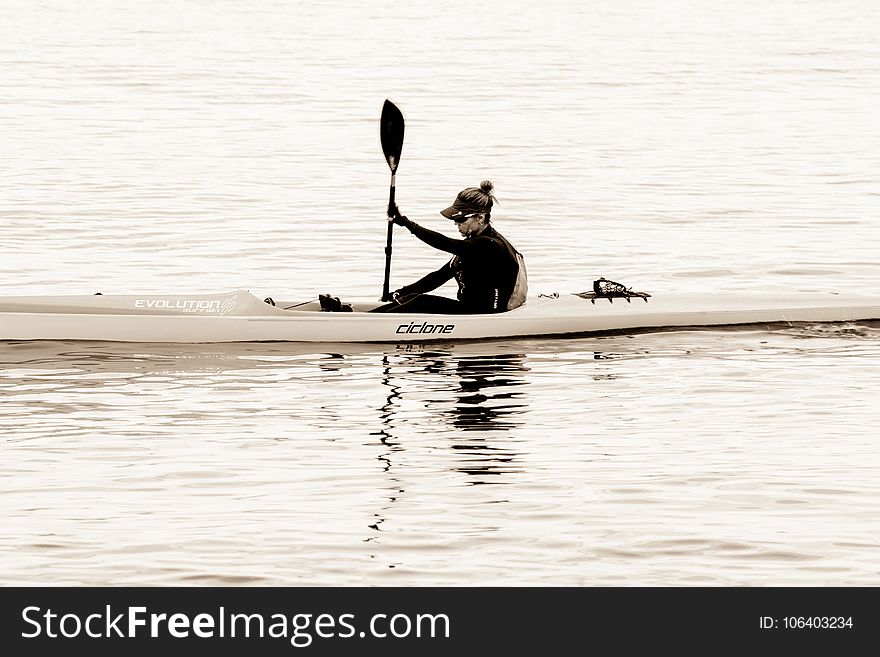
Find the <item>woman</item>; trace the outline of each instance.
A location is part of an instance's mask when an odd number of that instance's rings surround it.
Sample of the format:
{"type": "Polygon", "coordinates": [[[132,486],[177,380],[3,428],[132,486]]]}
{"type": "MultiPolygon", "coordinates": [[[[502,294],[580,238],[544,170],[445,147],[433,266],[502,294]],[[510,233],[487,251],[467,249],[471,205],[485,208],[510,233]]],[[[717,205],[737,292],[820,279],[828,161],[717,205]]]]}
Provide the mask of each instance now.
{"type": "Polygon", "coordinates": [[[381,312],[401,312],[445,314],[497,313],[512,309],[524,303],[527,290],[527,274],[522,256],[490,223],[491,210],[495,201],[492,181],[485,180],[477,187],[469,187],[460,192],[452,206],[441,211],[441,215],[455,222],[463,240],[457,240],[420,226],[401,215],[396,205],[389,207],[389,221],[406,228],[422,241],[435,248],[454,255],[444,266],[419,280],[392,293],[395,303],[376,309],[381,312]],[[435,290],[455,276],[459,288],[456,300],[425,293],[435,290]]]}

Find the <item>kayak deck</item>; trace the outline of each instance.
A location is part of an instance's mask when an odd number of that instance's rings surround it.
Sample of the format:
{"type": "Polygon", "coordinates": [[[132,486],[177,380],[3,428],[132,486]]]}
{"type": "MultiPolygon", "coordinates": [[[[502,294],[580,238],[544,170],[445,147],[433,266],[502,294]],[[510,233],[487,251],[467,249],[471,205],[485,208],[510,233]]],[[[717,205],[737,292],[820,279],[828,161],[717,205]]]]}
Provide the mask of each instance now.
{"type": "Polygon", "coordinates": [[[74,340],[183,343],[279,341],[312,342],[386,342],[481,339],[582,334],[594,332],[788,322],[832,322],[880,319],[880,297],[855,294],[818,293],[706,294],[655,294],[648,299],[596,298],[574,294],[535,296],[518,309],[498,314],[444,315],[367,312],[381,304],[370,301],[350,301],[354,312],[321,312],[319,301],[266,303],[245,290],[213,295],[113,295],[0,298],[0,340],[74,340]]]}

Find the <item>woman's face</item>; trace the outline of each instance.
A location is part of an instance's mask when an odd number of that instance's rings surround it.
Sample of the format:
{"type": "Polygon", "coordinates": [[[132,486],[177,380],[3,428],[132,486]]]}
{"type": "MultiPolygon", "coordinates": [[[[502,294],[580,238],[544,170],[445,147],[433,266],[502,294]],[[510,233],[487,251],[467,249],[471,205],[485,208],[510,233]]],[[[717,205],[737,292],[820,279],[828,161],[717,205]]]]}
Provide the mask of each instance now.
{"type": "Polygon", "coordinates": [[[484,214],[475,214],[463,222],[456,224],[461,236],[466,237],[473,233],[478,233],[483,225],[484,223],[484,214]]]}

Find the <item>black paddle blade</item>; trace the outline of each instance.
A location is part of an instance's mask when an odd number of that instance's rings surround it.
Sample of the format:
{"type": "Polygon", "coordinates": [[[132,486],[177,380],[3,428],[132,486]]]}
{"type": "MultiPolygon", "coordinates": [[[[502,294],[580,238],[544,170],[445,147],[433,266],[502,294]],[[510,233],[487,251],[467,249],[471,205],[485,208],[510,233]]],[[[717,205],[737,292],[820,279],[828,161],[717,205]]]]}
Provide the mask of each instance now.
{"type": "Polygon", "coordinates": [[[384,104],[380,120],[380,137],[383,151],[392,173],[396,172],[400,159],[404,137],[404,118],[399,108],[387,98],[384,104]]]}

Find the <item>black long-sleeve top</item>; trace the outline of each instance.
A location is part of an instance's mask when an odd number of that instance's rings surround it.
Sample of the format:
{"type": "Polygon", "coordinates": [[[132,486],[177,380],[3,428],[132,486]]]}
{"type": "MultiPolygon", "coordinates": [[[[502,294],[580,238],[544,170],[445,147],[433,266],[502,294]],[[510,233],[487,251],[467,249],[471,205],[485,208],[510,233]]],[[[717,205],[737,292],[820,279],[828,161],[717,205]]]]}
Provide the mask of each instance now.
{"type": "Polygon", "coordinates": [[[478,236],[461,240],[451,238],[407,220],[400,222],[419,239],[433,248],[452,254],[453,258],[438,270],[428,274],[418,281],[399,290],[403,294],[430,292],[455,277],[459,287],[457,298],[469,308],[470,312],[481,313],[504,312],[517,279],[518,267],[514,249],[507,240],[489,224],[478,236]]]}

